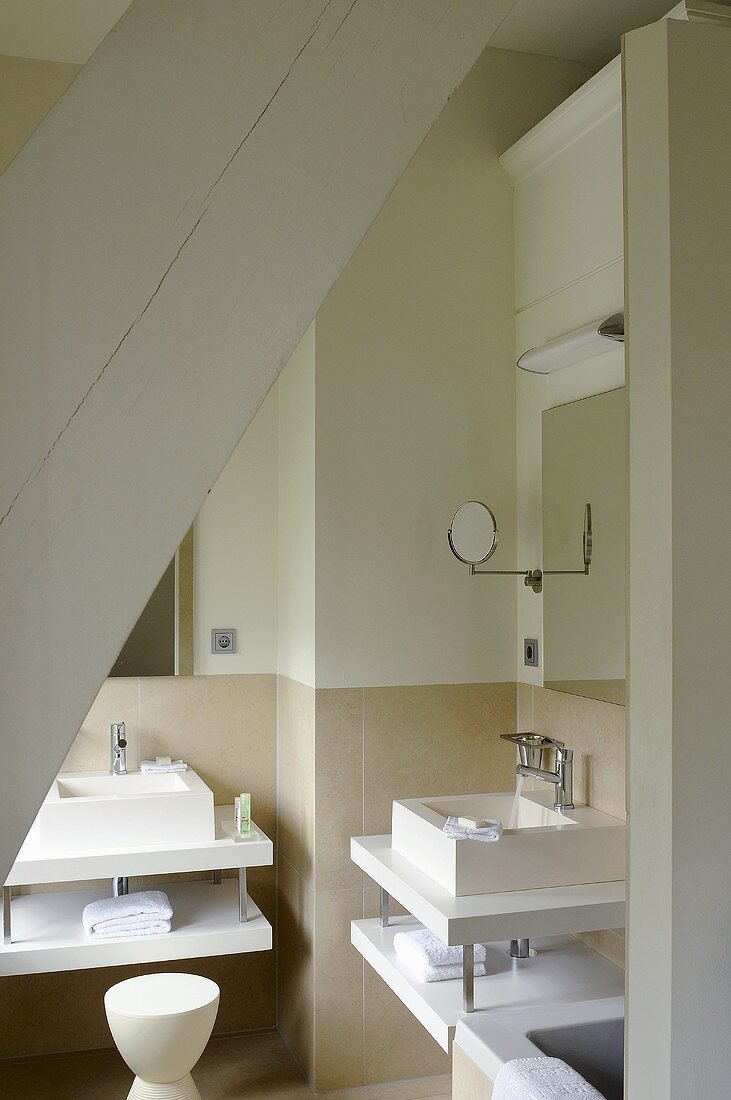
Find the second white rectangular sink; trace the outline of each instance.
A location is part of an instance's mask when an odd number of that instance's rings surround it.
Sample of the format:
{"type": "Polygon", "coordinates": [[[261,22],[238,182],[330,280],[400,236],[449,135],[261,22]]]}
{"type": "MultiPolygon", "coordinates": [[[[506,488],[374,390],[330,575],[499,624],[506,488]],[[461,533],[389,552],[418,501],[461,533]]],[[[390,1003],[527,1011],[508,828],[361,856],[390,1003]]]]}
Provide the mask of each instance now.
{"type": "Polygon", "coordinates": [[[38,813],[35,825],[40,846],[50,852],[77,852],[105,848],[136,847],[160,844],[196,843],[215,840],[214,800],[212,792],[193,770],[183,772],[155,774],[134,772],[123,775],[111,775],[107,773],[61,773],[55,779],[38,813]]]}
{"type": "Polygon", "coordinates": [[[519,799],[516,816],[510,827],[513,793],[496,793],[399,800],[392,804],[392,848],[453,896],[462,896],[623,880],[625,876],[625,822],[581,804],[562,814],[553,810],[553,791],[524,793],[519,799]],[[491,843],[448,837],[442,830],[448,815],[502,820],[504,831],[501,840],[491,843]]]}

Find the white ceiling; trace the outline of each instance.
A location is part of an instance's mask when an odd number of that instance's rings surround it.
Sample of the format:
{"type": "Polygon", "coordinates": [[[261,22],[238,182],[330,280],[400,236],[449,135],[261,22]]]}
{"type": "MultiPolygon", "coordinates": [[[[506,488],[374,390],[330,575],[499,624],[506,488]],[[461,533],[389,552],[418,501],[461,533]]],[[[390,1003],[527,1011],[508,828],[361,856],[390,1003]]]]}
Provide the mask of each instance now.
{"type": "MultiPolygon", "coordinates": [[[[579,60],[596,70],[619,53],[621,33],[661,18],[673,6],[674,0],[518,0],[491,40],[491,45],[503,48],[579,60]]],[[[0,54],[84,64],[132,0],[0,0],[0,54]]]]}
{"type": "Polygon", "coordinates": [[[0,0],[0,54],[84,64],[130,4],[131,0],[0,0]]]}
{"type": "Polygon", "coordinates": [[[572,59],[598,69],[620,53],[620,36],[625,32],[658,20],[674,6],[674,0],[518,0],[490,42],[495,47],[572,59]]]}

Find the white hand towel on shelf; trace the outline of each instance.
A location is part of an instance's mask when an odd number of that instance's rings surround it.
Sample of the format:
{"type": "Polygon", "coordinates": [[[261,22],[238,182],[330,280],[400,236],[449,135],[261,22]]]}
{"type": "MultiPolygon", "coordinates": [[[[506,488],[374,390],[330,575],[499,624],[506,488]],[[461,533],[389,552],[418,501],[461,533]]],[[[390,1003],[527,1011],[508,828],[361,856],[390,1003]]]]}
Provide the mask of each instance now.
{"type": "Polygon", "coordinates": [[[88,904],[83,911],[82,922],[87,935],[91,937],[110,938],[148,934],[158,934],[170,931],[173,911],[168,897],[163,891],[141,891],[118,897],[104,898],[88,904]]]}
{"type": "Polygon", "coordinates": [[[144,921],[135,922],[131,918],[129,921],[107,922],[88,935],[94,940],[105,939],[116,939],[167,934],[172,930],[172,920],[144,921]]]}
{"type": "Polygon", "coordinates": [[[159,774],[177,772],[185,772],[189,766],[181,760],[172,761],[168,764],[159,764],[153,760],[143,760],[140,764],[140,769],[141,773],[159,774]]]}
{"type": "MultiPolygon", "coordinates": [[[[447,946],[439,937],[426,928],[416,930],[396,933],[393,943],[395,953],[405,961],[411,962],[417,966],[462,965],[462,946],[447,946]]],[[[474,958],[476,963],[484,962],[486,957],[485,946],[477,943],[474,947],[474,958]]]]}
{"type": "MultiPolygon", "coordinates": [[[[402,958],[404,964],[418,981],[425,983],[462,979],[463,973],[462,963],[456,964],[432,966],[424,963],[418,964],[414,960],[402,958]]],[[[480,977],[485,976],[486,972],[485,962],[474,964],[474,977],[480,977]]]]}
{"type": "Polygon", "coordinates": [[[456,839],[467,839],[485,842],[496,842],[502,837],[503,829],[502,823],[497,820],[489,820],[484,827],[472,829],[459,825],[459,819],[454,816],[448,816],[442,830],[448,837],[456,839]]]}
{"type": "Polygon", "coordinates": [[[570,1066],[560,1059],[544,1057],[514,1059],[502,1065],[495,1082],[492,1100],[604,1100],[601,1094],[570,1066]]]}

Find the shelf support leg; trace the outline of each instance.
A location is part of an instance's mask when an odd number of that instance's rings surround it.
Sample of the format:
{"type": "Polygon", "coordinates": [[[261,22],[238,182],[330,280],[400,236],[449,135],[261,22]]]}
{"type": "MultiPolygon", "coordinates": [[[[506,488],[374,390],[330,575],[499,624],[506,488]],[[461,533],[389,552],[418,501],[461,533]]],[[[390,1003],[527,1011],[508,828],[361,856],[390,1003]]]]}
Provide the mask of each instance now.
{"type": "Polygon", "coordinates": [[[463,945],[463,1009],[465,1013],[470,1013],[474,1011],[474,944],[463,945]]]}
{"type": "Polygon", "coordinates": [[[11,916],[11,910],[12,888],[9,886],[3,886],[3,941],[4,945],[10,945],[12,941],[11,916]]]}
{"type": "Polygon", "coordinates": [[[217,869],[213,871],[213,881],[214,885],[221,885],[221,869],[217,869]]]}
{"type": "Polygon", "coordinates": [[[389,926],[389,909],[390,897],[387,891],[382,886],[380,889],[380,925],[383,929],[389,926]]]}
{"type": "Polygon", "coordinates": [[[247,879],[246,868],[240,867],[238,870],[238,885],[239,907],[239,921],[244,924],[248,919],[247,892],[247,879]]]}
{"type": "Polygon", "coordinates": [[[525,959],[530,957],[530,941],[526,938],[522,938],[520,939],[515,939],[510,941],[510,957],[518,959],[525,959]]]}

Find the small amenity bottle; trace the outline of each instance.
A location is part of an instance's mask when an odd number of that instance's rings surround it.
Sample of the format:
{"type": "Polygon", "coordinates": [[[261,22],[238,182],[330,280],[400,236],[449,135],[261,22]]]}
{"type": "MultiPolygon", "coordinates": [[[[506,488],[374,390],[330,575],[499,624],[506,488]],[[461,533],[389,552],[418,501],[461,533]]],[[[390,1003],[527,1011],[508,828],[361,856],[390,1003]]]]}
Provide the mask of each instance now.
{"type": "Polygon", "coordinates": [[[234,799],[234,807],[235,825],[237,833],[243,836],[248,836],[251,831],[251,798],[250,793],[242,793],[234,799]]]}

